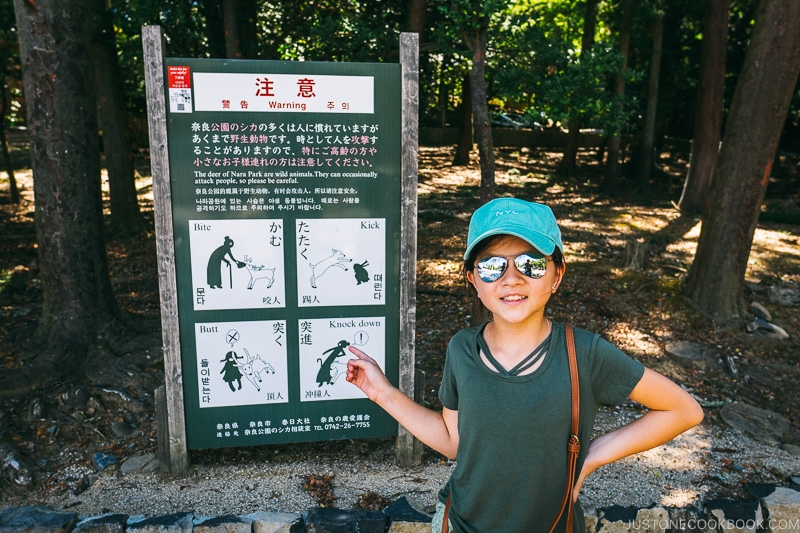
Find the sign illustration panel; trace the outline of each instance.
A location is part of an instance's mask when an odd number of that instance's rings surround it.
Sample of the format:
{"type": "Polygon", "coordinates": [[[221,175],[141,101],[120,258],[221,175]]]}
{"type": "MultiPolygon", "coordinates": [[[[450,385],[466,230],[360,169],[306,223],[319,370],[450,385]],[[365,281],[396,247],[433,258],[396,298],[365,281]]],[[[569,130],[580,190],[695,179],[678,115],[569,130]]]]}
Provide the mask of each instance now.
{"type": "Polygon", "coordinates": [[[347,360],[353,357],[347,348],[352,345],[370,354],[383,369],[385,366],[384,343],[384,317],[354,317],[343,319],[315,319],[301,320],[299,325],[301,401],[313,401],[360,398],[366,397],[360,390],[345,381],[347,360]]]}
{"type": "Polygon", "coordinates": [[[400,65],[165,58],[167,127],[187,443],[189,449],[396,435],[397,423],[344,379],[350,346],[358,346],[378,361],[393,384],[398,382],[401,174],[400,65]]]}
{"type": "Polygon", "coordinates": [[[258,405],[288,402],[288,369],[285,328],[285,321],[251,321],[241,322],[195,323],[195,333],[197,341],[197,361],[201,408],[244,405],[258,405]]]}
{"type": "Polygon", "coordinates": [[[283,307],[285,300],[285,284],[283,248],[283,221],[279,219],[248,219],[244,220],[189,220],[192,275],[194,294],[194,309],[233,309],[283,307]]]}
{"type": "Polygon", "coordinates": [[[384,296],[385,258],[386,254],[385,219],[298,219],[296,225],[298,306],[351,305],[383,305],[384,296]]]}

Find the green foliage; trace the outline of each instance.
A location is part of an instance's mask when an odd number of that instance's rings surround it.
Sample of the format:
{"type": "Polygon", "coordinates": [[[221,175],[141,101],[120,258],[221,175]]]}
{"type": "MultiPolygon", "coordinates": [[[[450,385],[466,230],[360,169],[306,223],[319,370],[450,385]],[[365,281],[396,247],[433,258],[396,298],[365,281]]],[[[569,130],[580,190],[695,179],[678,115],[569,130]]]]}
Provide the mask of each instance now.
{"type": "Polygon", "coordinates": [[[396,53],[398,46],[399,34],[406,18],[405,3],[398,0],[376,2],[352,0],[315,0],[304,2],[285,0],[275,0],[263,2],[259,25],[262,32],[278,51],[276,59],[330,61],[381,61],[396,53]]]}
{"type": "MultiPolygon", "coordinates": [[[[636,123],[650,54],[650,24],[659,9],[667,18],[662,64],[662,101],[659,109],[671,117],[670,128],[688,136],[691,132],[694,93],[696,89],[702,40],[703,3],[690,0],[641,0],[635,11],[628,66],[627,95],[622,114],[614,115],[611,92],[619,63],[617,32],[620,17],[619,2],[600,1],[594,47],[589,51],[581,50],[585,0],[428,0],[420,58],[420,118],[423,125],[454,123],[461,97],[463,80],[471,67],[470,44],[478,27],[489,28],[486,68],[488,99],[497,108],[526,112],[540,123],[543,116],[561,123],[579,118],[588,127],[613,131],[636,123]]],[[[239,3],[240,44],[243,57],[257,59],[381,62],[397,60],[399,33],[408,30],[408,0],[254,0],[239,3]]],[[[222,17],[223,0],[108,0],[114,19],[117,45],[129,113],[143,117],[146,113],[142,58],[141,27],[146,24],[161,25],[166,41],[165,54],[174,57],[223,57],[225,53],[222,17]]],[[[6,109],[6,124],[23,121],[20,93],[21,86],[12,0],[0,0],[0,58],[5,57],[6,91],[11,97],[10,109],[6,109]]],[[[757,0],[731,0],[726,99],[730,99],[749,39],[757,0]]],[[[800,90],[794,98],[789,124],[800,125],[800,90]]]]}
{"type": "Polygon", "coordinates": [[[563,69],[565,53],[572,44],[564,3],[554,5],[541,3],[530,9],[523,9],[518,5],[507,12],[505,18],[499,21],[490,35],[490,94],[503,102],[503,107],[524,110],[533,106],[542,107],[540,91],[543,85],[553,73],[563,69]]]}
{"type": "Polygon", "coordinates": [[[0,295],[8,297],[14,294],[18,294],[23,292],[26,290],[26,286],[22,276],[13,269],[7,270],[0,271],[0,295]]]}
{"type": "MultiPolygon", "coordinates": [[[[562,71],[548,78],[543,84],[541,90],[544,112],[553,120],[564,123],[580,119],[586,127],[604,130],[612,134],[622,129],[636,112],[637,98],[627,97],[622,106],[622,114],[617,108],[611,88],[624,60],[616,50],[606,48],[602,45],[597,45],[586,53],[568,55],[569,60],[562,71]]],[[[626,82],[637,81],[642,75],[637,71],[628,68],[626,82]]]]}

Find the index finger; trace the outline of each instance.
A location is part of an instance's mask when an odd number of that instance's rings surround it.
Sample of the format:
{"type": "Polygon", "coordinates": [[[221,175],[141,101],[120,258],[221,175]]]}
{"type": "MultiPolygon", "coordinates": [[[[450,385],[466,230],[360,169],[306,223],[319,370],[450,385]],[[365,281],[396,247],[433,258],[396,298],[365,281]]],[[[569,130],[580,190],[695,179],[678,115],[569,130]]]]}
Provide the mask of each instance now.
{"type": "Polygon", "coordinates": [[[352,345],[348,347],[348,350],[360,359],[374,362],[374,360],[364,352],[352,345]]]}

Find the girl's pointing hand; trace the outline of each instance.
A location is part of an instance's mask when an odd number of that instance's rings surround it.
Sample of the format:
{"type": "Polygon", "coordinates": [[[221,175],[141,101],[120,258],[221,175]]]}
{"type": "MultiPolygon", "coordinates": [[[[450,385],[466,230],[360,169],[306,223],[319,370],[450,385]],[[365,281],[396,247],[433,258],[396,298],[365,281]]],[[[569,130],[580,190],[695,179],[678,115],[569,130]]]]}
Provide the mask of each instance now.
{"type": "Polygon", "coordinates": [[[349,360],[347,364],[347,372],[346,377],[347,381],[357,386],[367,395],[370,400],[377,402],[379,396],[392,388],[391,385],[376,361],[359,349],[353,346],[349,346],[348,350],[356,356],[356,359],[349,360]]]}

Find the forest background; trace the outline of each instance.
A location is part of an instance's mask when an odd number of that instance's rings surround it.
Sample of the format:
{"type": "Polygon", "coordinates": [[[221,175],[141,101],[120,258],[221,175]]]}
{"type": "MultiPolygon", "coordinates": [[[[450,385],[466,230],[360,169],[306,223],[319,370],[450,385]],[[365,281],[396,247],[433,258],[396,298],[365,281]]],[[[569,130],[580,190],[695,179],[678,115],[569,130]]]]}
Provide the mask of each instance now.
{"type": "MultiPolygon", "coordinates": [[[[464,213],[498,193],[544,195],[533,186],[538,178],[523,165],[518,181],[532,188],[497,189],[508,163],[496,142],[509,125],[530,140],[520,153],[548,147],[544,178],[608,212],[630,214],[643,207],[674,212],[631,235],[655,246],[647,255],[660,254],[667,234],[661,222],[676,231],[703,220],[695,251],[681,261],[666,293],[680,295],[709,344],[745,331],[751,320],[753,238],[759,224],[777,223],[795,246],[800,214],[797,167],[800,144],[800,4],[793,0],[551,1],[388,0],[384,1],[103,0],[59,1],[0,0],[0,53],[3,81],[0,134],[3,167],[1,224],[7,249],[0,264],[0,306],[3,316],[1,396],[24,397],[50,384],[81,376],[96,358],[123,358],[153,334],[149,314],[136,307],[136,288],[121,294],[113,255],[128,246],[153,241],[152,214],[141,190],[141,178],[149,175],[141,28],[145,23],[162,26],[168,56],[325,61],[397,62],[399,33],[412,30],[420,35],[419,121],[423,135],[454,131],[449,151],[420,161],[479,171],[479,186],[440,191],[445,202],[461,199],[464,213]],[[14,176],[30,166],[36,215],[25,202],[25,180],[14,176]],[[9,138],[22,133],[29,142],[24,153],[12,150],[9,138]]],[[[798,254],[775,246],[769,268],[757,274],[793,288],[798,282],[798,254]]],[[[776,348],[782,364],[797,365],[791,343],[776,348]]],[[[620,321],[622,314],[602,304],[599,309],[620,321]]],[[[612,282],[628,287],[624,273],[612,282]]],[[[428,169],[420,165],[421,184],[428,169]]]]}

